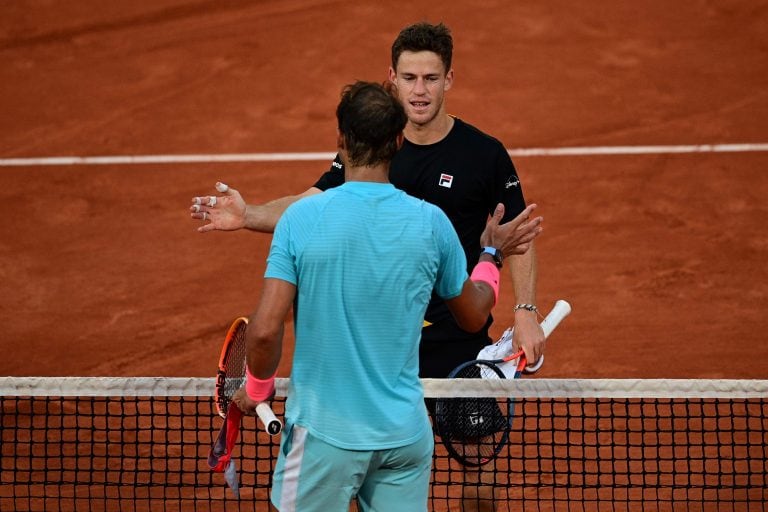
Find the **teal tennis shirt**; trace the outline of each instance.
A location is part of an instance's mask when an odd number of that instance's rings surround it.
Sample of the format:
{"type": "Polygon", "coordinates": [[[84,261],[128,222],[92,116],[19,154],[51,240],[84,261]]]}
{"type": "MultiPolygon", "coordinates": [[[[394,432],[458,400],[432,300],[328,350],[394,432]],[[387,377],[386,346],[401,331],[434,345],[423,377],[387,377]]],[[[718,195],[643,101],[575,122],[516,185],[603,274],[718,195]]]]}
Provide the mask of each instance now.
{"type": "Polygon", "coordinates": [[[465,255],[452,225],[441,209],[405,194],[390,184],[350,181],[341,186],[301,200],[288,207],[276,227],[264,277],[285,280],[298,286],[294,313],[295,347],[285,418],[287,423],[301,425],[312,434],[339,448],[365,450],[389,449],[410,444],[419,439],[430,426],[423,400],[423,392],[418,376],[418,348],[424,314],[433,290],[446,300],[459,295],[467,276],[465,255]]]}

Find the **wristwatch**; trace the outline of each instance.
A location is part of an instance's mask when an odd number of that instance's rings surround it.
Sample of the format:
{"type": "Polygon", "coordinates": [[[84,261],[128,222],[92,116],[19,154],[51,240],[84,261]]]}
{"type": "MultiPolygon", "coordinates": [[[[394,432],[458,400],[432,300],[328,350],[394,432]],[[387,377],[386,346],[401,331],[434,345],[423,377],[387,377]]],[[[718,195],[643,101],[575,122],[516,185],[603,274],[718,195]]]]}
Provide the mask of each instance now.
{"type": "Polygon", "coordinates": [[[483,247],[481,251],[481,255],[486,253],[492,256],[495,265],[500,269],[502,268],[503,258],[503,253],[495,247],[483,247]]]}

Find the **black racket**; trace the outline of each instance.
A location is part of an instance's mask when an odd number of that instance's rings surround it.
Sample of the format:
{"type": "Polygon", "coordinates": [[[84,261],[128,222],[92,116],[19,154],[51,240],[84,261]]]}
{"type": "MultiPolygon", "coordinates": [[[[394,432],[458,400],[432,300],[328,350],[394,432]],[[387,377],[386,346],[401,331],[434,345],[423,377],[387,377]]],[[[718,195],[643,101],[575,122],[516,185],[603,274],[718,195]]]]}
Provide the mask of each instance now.
{"type": "MultiPolygon", "coordinates": [[[[482,397],[438,398],[435,403],[435,428],[450,456],[465,466],[476,467],[484,465],[494,459],[508,441],[514,415],[514,399],[508,396],[496,397],[482,397]]],[[[448,378],[456,379],[469,378],[504,379],[509,377],[498,365],[518,361],[512,378],[519,378],[526,366],[525,356],[522,350],[499,359],[479,359],[462,363],[449,374],[448,378]]],[[[549,337],[552,331],[571,311],[570,303],[559,299],[554,307],[541,324],[545,337],[549,337]]]]}

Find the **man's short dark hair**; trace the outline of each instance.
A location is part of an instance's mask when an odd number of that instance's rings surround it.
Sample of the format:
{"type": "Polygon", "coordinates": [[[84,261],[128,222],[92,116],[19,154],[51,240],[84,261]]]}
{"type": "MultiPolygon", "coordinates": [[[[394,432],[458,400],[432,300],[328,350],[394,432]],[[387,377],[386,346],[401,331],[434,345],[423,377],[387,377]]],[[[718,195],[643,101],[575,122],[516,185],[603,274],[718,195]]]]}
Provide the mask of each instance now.
{"type": "Polygon", "coordinates": [[[396,70],[399,57],[405,51],[417,52],[424,51],[428,51],[436,53],[441,59],[445,67],[446,74],[451,68],[453,44],[451,33],[448,27],[441,23],[435,25],[425,22],[420,22],[406,27],[402,30],[392,45],[392,68],[396,70]]]}
{"type": "Polygon", "coordinates": [[[391,161],[398,149],[398,138],[406,125],[407,119],[404,109],[400,102],[389,89],[380,84],[369,82],[358,81],[343,88],[341,99],[336,112],[339,131],[344,140],[350,165],[357,166],[370,166],[391,161]]]}

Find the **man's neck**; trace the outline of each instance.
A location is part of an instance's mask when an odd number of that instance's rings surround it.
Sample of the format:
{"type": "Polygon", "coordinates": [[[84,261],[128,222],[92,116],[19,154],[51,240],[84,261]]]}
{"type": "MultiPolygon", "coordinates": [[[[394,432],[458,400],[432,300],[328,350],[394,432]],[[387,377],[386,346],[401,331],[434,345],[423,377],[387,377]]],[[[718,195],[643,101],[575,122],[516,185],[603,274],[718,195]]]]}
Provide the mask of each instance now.
{"type": "Polygon", "coordinates": [[[389,183],[389,163],[385,164],[381,164],[370,167],[363,166],[351,167],[353,166],[345,167],[345,181],[371,182],[380,183],[389,183]]]}
{"type": "Polygon", "coordinates": [[[420,125],[408,122],[404,130],[405,138],[412,143],[419,145],[427,145],[436,143],[444,139],[448,134],[452,128],[455,122],[454,118],[444,113],[439,113],[432,121],[426,124],[420,125]]]}

